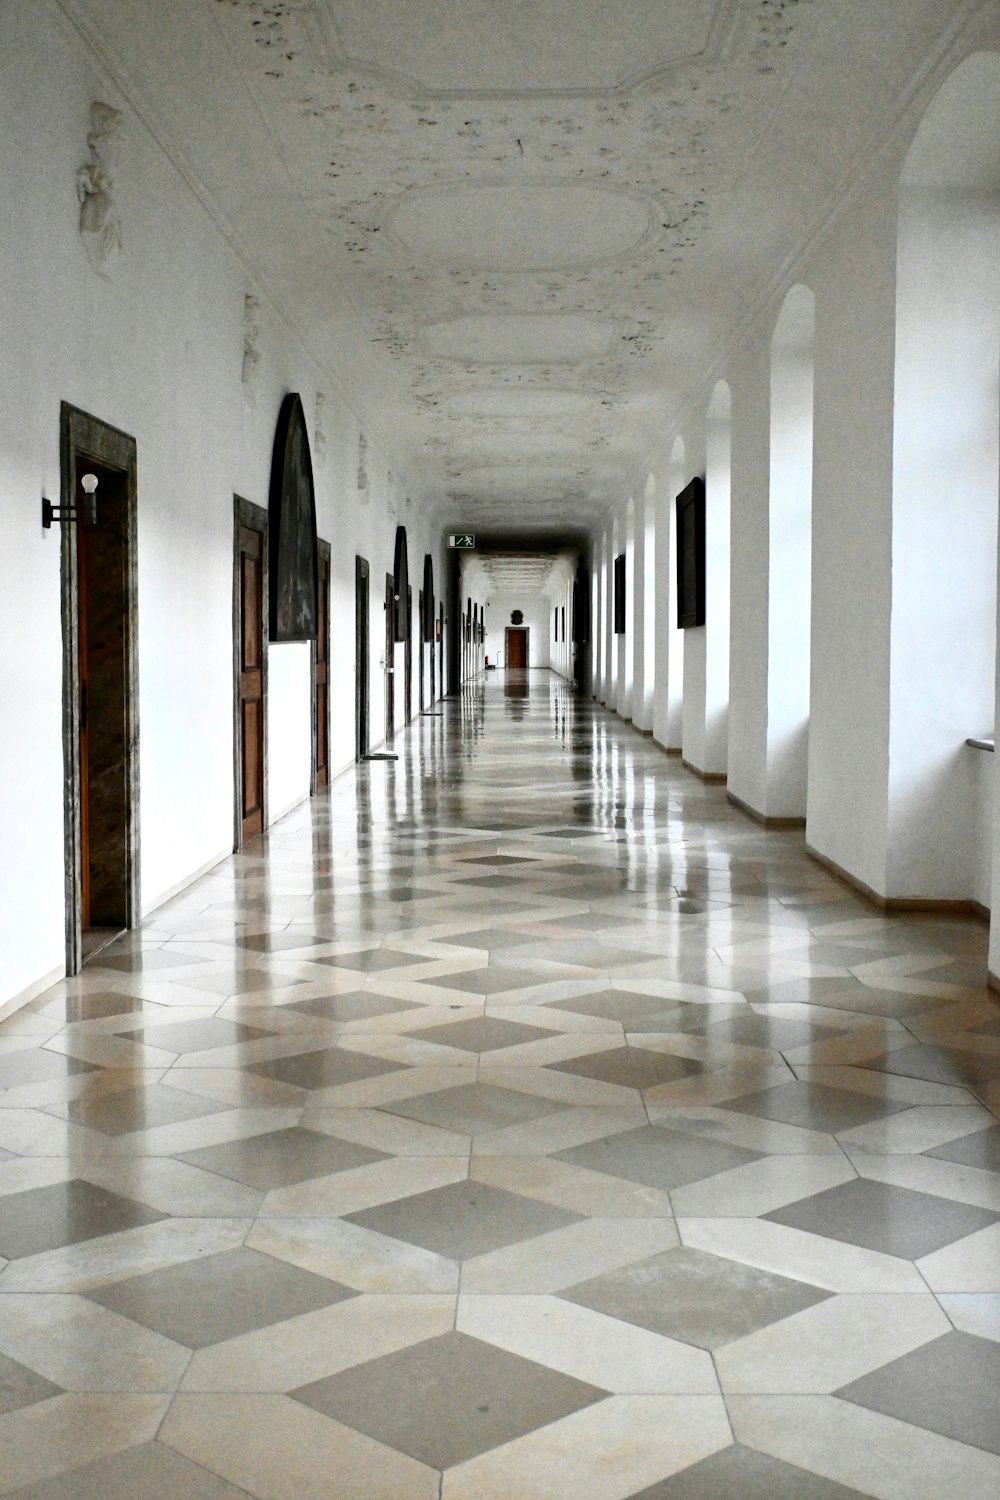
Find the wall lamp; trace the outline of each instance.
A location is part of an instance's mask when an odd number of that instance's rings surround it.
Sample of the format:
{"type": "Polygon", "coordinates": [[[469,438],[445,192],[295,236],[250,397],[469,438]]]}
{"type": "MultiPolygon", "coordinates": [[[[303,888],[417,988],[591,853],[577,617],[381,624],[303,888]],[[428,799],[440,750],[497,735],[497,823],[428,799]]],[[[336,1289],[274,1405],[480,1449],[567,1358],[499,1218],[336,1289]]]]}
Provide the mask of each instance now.
{"type": "Polygon", "coordinates": [[[46,498],[42,497],[42,529],[50,529],[54,521],[62,522],[83,522],[95,526],[97,519],[96,492],[98,485],[98,477],[91,473],[83,474],[80,483],[85,495],[81,505],[55,506],[46,498]]]}

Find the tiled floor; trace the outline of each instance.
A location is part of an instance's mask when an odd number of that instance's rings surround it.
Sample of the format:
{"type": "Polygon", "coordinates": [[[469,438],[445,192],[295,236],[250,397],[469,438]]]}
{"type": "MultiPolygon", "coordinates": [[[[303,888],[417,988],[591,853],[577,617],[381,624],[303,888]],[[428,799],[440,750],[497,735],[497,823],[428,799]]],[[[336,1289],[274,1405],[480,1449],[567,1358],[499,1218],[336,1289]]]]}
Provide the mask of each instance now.
{"type": "Polygon", "coordinates": [[[800,834],[764,832],[638,735],[546,673],[513,683],[493,674],[398,738],[399,762],[365,766],[213,872],[0,1029],[0,1495],[26,1500],[678,1500],[995,1500],[1000,1478],[1000,1007],[985,985],[985,927],[972,921],[881,916],[805,856],[800,834]]]}

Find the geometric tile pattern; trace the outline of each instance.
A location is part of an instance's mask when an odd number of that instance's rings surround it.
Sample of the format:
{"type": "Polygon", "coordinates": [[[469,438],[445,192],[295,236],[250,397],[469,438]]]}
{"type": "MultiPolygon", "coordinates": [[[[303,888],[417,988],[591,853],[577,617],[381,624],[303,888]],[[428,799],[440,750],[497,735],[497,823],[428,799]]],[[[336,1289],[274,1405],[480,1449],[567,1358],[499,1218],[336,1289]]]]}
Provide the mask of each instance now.
{"type": "Polygon", "coordinates": [[[91,1300],[190,1348],[203,1348],[357,1295],[347,1287],[242,1247],[107,1285],[87,1293],[91,1300]]]}
{"type": "Polygon", "coordinates": [[[467,1500],[491,1494],[629,1500],[981,1500],[1000,1491],[995,1393],[1000,1383],[1000,1003],[985,987],[986,926],[974,920],[879,912],[807,856],[801,835],[761,828],[680,765],[547,673],[509,681],[497,671],[395,738],[396,763],[364,763],[154,913],[0,1027],[0,1495],[29,1500],[151,1495],[158,1500],[319,1500],[467,1500]]]}
{"type": "Polygon", "coordinates": [[[835,1392],[838,1397],[967,1444],[1000,1455],[1000,1343],[955,1330],[882,1367],[835,1392]]]}
{"type": "Polygon", "coordinates": [[[605,1398],[609,1393],[458,1332],[451,1332],[368,1364],[364,1364],[291,1392],[294,1398],[436,1469],[445,1469],[605,1398]],[[408,1392],[406,1401],[386,1401],[388,1390],[408,1392]]]}
{"type": "Polygon", "coordinates": [[[681,1248],[613,1270],[560,1292],[562,1297],[661,1334],[711,1350],[745,1336],[826,1299],[831,1294],[817,1287],[690,1249],[681,1248]]]}

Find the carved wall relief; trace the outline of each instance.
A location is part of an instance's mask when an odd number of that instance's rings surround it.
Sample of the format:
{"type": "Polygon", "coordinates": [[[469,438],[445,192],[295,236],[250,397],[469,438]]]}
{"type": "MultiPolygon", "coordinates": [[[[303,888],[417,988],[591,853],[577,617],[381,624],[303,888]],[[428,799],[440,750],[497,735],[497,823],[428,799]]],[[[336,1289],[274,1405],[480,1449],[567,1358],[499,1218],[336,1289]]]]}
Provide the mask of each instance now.
{"type": "Polygon", "coordinates": [[[249,292],[244,299],[244,323],[242,377],[245,399],[251,403],[255,401],[261,361],[260,340],[261,324],[260,305],[258,297],[249,292]]]}
{"type": "Polygon", "coordinates": [[[94,101],[91,106],[88,139],[90,159],[77,173],[77,188],[80,205],[79,231],[92,269],[101,276],[109,277],[121,255],[123,239],[120,211],[115,190],[115,179],[121,146],[123,117],[120,111],[101,101],[94,101]]]}

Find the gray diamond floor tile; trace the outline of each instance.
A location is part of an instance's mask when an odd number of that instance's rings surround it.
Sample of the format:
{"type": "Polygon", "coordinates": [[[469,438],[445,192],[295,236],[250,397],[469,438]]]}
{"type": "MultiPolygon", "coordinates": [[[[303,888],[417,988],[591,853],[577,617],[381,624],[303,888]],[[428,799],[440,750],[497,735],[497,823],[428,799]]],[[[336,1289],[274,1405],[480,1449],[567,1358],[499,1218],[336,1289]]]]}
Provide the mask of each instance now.
{"type": "Polygon", "coordinates": [[[0,1056],[0,1092],[24,1086],[99,1071],[94,1065],[41,1048],[34,1048],[9,1052],[0,1056]]]}
{"type": "Polygon", "coordinates": [[[770,1221],[843,1242],[908,1259],[918,1259],[1000,1220],[1000,1215],[946,1199],[871,1180],[858,1178],[762,1216],[770,1221]]]}
{"type": "Polygon", "coordinates": [[[91,967],[98,969],[106,969],[126,973],[154,973],[162,970],[199,964],[205,961],[202,957],[178,953],[173,953],[160,949],[149,948],[113,956],[102,953],[92,960],[91,967]]]}
{"type": "Polygon", "coordinates": [[[65,1107],[66,1116],[73,1123],[109,1136],[118,1136],[222,1112],[231,1107],[156,1083],[146,1088],[131,1088],[113,1092],[85,1093],[65,1107]]]}
{"type": "Polygon", "coordinates": [[[924,1153],[925,1155],[992,1172],[1000,1173],[1000,1123],[986,1129],[967,1135],[924,1153]]]}
{"type": "Polygon", "coordinates": [[[974,1087],[996,1083],[1000,1078],[1000,1058],[957,1048],[919,1044],[905,1047],[866,1061],[865,1066],[873,1070],[949,1085],[974,1087]]]}
{"type": "Polygon", "coordinates": [[[216,1017],[193,1021],[168,1023],[119,1033],[141,1044],[183,1054],[248,1042],[273,1034],[262,1028],[229,1021],[216,1017]]]}
{"type": "Polygon", "coordinates": [[[267,932],[242,937],[237,940],[239,947],[262,954],[283,952],[300,948],[306,949],[327,943],[331,939],[303,930],[286,929],[278,932],[267,932]]]}
{"type": "Polygon", "coordinates": [[[454,1331],[293,1391],[294,1398],[433,1468],[444,1470],[604,1399],[608,1392],[454,1331]]]}
{"type": "Polygon", "coordinates": [[[690,1184],[760,1159],[762,1153],[674,1131],[666,1127],[647,1125],[555,1153],[555,1159],[662,1190],[668,1190],[690,1184]]]}
{"type": "Polygon", "coordinates": [[[359,990],[294,1002],[283,1008],[319,1017],[333,1022],[342,1023],[366,1019],[423,1008],[416,1002],[384,996],[359,990]]]}
{"type": "Polygon", "coordinates": [[[485,967],[460,973],[440,976],[420,982],[477,995],[485,996],[534,987],[551,981],[552,974],[541,974],[536,971],[485,967]]]}
{"type": "Polygon", "coordinates": [[[423,1029],[414,1034],[420,1041],[429,1041],[479,1054],[517,1045],[538,1041],[559,1034],[553,1030],[495,1017],[484,1016],[423,1029]]]}
{"type": "Polygon", "coordinates": [[[0,1256],[13,1260],[162,1221],[167,1215],[79,1178],[5,1196],[0,1201],[0,1256]]]}
{"type": "Polygon", "coordinates": [[[0,1353],[0,1415],[29,1406],[61,1394],[62,1388],[16,1361],[0,1353]]]}
{"type": "Polygon", "coordinates": [[[244,1247],[213,1254],[87,1291],[89,1299],[192,1349],[202,1348],[358,1295],[355,1291],[329,1278],[319,1276],[244,1247]]]}
{"type": "Polygon", "coordinates": [[[902,1102],[876,1098],[869,1094],[798,1081],[733,1099],[719,1105],[722,1109],[822,1132],[835,1133],[890,1116],[910,1106],[902,1102]]]}
{"type": "Polygon", "coordinates": [[[582,1216],[478,1182],[461,1181],[344,1216],[348,1221],[455,1260],[463,1260],[532,1238],[579,1221],[582,1216]]]}
{"type": "Polygon", "coordinates": [[[871,1500],[865,1494],[741,1445],[736,1444],[662,1481],[631,1496],[627,1500],[871,1500]]]}
{"type": "Polygon", "coordinates": [[[835,1392],[836,1396],[966,1444],[1000,1455],[1000,1343],[954,1330],[835,1392]]]}
{"type": "Polygon", "coordinates": [[[627,1088],[645,1090],[703,1071],[703,1066],[699,1062],[667,1053],[626,1046],[547,1065],[549,1070],[585,1077],[627,1088]]]}
{"type": "Polygon", "coordinates": [[[265,1191],[367,1165],[387,1158],[386,1153],[298,1126],[197,1149],[180,1155],[177,1159],[222,1176],[265,1191]]]}
{"type": "Polygon", "coordinates": [[[328,1048],[298,1054],[251,1065],[249,1071],[261,1077],[285,1083],[307,1090],[318,1090],[374,1077],[401,1070],[404,1065],[342,1048],[328,1048]]]}
{"type": "Polygon", "coordinates": [[[836,1027],[750,1014],[725,1020],[704,1028],[704,1034],[708,1040],[718,1040],[765,1049],[782,1051],[821,1042],[836,1034],[836,1027]]]}
{"type": "Polygon", "coordinates": [[[376,948],[354,952],[323,956],[312,961],[333,967],[366,972],[379,972],[431,962],[426,956],[409,954],[386,948],[376,948]]]}
{"type": "Polygon", "coordinates": [[[477,1134],[541,1117],[570,1107],[562,1103],[518,1091],[476,1082],[395,1101],[382,1107],[387,1112],[465,1134],[477,1134]]]}
{"type": "MultiPolygon", "coordinates": [[[[671,1008],[671,1003],[660,997],[636,994],[622,990],[608,989],[550,1002],[547,1008],[585,1015],[621,1021],[626,1030],[634,1029],[636,1023],[651,1015],[661,1013],[671,1008]]],[[[701,1008],[707,1013],[713,1008],[707,1006],[701,1008]]]]}
{"type": "Polygon", "coordinates": [[[149,1443],[100,1459],[38,1484],[5,1493],[5,1500],[252,1500],[248,1492],[234,1487],[200,1466],[158,1443],[149,1443]]]}
{"type": "Polygon", "coordinates": [[[562,1290],[559,1297],[669,1337],[710,1350],[716,1349],[825,1300],[832,1294],[820,1288],[683,1246],[617,1269],[562,1290]]]}

